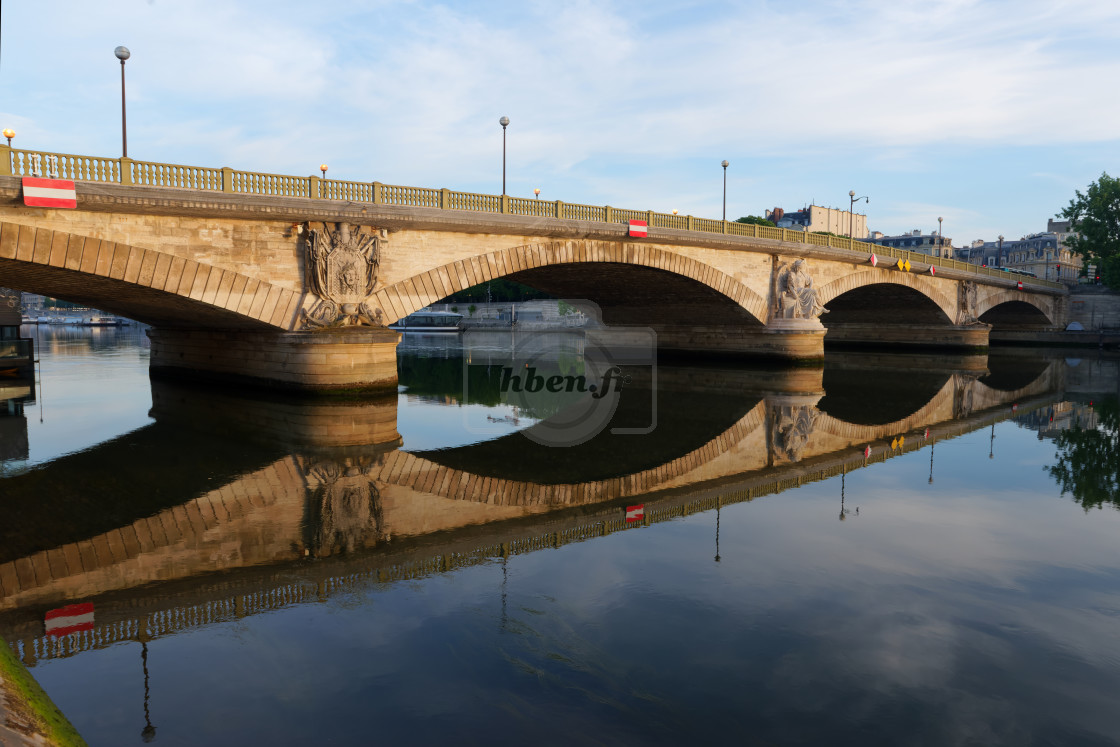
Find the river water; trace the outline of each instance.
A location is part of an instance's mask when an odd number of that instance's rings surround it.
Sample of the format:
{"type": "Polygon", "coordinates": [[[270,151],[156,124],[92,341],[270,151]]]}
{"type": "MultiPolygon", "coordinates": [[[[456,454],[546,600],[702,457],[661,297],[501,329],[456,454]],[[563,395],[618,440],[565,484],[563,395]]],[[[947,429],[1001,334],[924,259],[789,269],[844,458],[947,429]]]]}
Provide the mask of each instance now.
{"type": "MultiPolygon", "coordinates": [[[[992,356],[830,354],[824,369],[781,370],[662,362],[629,378],[606,429],[566,448],[549,445],[560,409],[552,399],[510,402],[502,371],[532,376],[513,350],[533,343],[506,333],[487,338],[407,337],[399,353],[401,392],[371,400],[298,400],[149,380],[143,329],[34,328],[41,360],[38,382],[10,384],[0,416],[0,632],[90,744],[644,743],[881,744],[1120,744],[1120,523],[1117,359],[1094,352],[993,351],[992,356]]],[[[569,341],[533,359],[542,379],[584,371],[590,351],[569,341]]]]}

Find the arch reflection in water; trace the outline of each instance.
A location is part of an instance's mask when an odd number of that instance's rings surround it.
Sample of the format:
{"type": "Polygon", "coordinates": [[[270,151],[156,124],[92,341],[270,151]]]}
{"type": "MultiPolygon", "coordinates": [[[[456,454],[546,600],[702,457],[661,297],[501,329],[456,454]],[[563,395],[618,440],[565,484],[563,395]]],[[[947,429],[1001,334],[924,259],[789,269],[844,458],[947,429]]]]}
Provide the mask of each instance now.
{"type": "Polygon", "coordinates": [[[570,449],[570,459],[555,463],[555,450],[512,435],[467,447],[412,453],[399,448],[395,425],[396,400],[331,404],[265,400],[207,393],[165,383],[153,383],[153,425],[51,464],[56,500],[47,507],[38,499],[46,474],[31,473],[4,480],[5,492],[39,530],[5,545],[0,565],[0,608],[30,646],[34,658],[67,643],[41,643],[43,610],[76,599],[98,598],[98,628],[88,641],[110,640],[144,623],[172,631],[178,625],[136,618],[136,604],[156,611],[187,608],[213,596],[210,573],[239,570],[248,589],[279,574],[305,579],[277,599],[297,601],[349,574],[377,581],[440,570],[512,552],[525,552],[625,530],[625,505],[641,501],[647,506],[644,524],[712,508],[748,500],[847,472],[1011,416],[1007,403],[1019,402],[1021,413],[1048,401],[1061,373],[1048,369],[1032,384],[1014,392],[993,391],[972,373],[945,372],[942,388],[908,416],[878,426],[843,422],[815,404],[839,393],[822,396],[821,370],[778,371],[679,367],[667,370],[659,388],[669,428],[623,442],[637,447],[624,453],[604,441],[570,449]],[[140,458],[160,467],[131,475],[127,487],[116,477],[140,458]],[[66,490],[77,473],[92,477],[80,496],[66,490]],[[719,432],[699,427],[717,412],[719,432]],[[893,451],[888,442],[906,433],[905,447],[893,451]],[[82,512],[82,506],[114,507],[113,511],[82,512]],[[326,565],[302,565],[310,555],[326,565]],[[97,517],[83,525],[83,513],[97,517]]]}

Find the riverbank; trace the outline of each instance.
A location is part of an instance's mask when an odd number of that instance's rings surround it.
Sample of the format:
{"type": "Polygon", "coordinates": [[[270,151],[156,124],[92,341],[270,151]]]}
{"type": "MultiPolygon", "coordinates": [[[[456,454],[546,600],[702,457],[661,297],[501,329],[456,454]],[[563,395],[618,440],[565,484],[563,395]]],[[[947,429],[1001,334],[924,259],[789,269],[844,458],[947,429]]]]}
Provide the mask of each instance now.
{"type": "Polygon", "coordinates": [[[47,745],[61,747],[77,747],[86,745],[85,741],[13,653],[7,642],[0,638],[0,747],[18,747],[47,745]]]}

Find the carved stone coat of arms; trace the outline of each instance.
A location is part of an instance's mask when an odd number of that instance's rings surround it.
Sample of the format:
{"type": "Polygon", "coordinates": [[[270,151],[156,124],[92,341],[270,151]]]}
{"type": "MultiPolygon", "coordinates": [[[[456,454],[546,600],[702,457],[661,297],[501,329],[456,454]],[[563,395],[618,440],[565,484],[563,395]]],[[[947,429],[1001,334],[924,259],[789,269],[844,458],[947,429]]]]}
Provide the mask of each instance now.
{"type": "Polygon", "coordinates": [[[303,312],[301,318],[303,328],[364,325],[382,327],[382,311],[370,306],[369,301],[376,284],[384,231],[374,235],[362,232],[345,223],[337,223],[333,231],[329,223],[321,229],[306,228],[306,278],[308,290],[317,297],[314,307],[303,312]]]}

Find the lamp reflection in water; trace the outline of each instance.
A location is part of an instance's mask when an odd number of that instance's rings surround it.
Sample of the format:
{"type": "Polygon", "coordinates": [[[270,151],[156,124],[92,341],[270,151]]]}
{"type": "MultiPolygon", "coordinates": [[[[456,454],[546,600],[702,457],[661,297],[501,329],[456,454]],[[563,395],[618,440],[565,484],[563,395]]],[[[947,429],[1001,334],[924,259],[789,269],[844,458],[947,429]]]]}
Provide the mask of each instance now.
{"type": "Polygon", "coordinates": [[[721,558],[719,550],[720,515],[722,503],[722,497],[717,498],[717,511],[716,534],[716,553],[714,559],[716,563],[720,562],[721,558]]]}
{"type": "Polygon", "coordinates": [[[934,480],[933,475],[934,453],[934,448],[935,444],[931,442],[931,449],[930,472],[928,482],[929,484],[933,484],[934,480]]]}
{"type": "Polygon", "coordinates": [[[141,738],[146,743],[154,741],[156,734],[156,727],[151,723],[149,705],[149,674],[147,664],[148,651],[147,646],[148,637],[146,633],[142,633],[140,639],[142,646],[142,665],[144,677],[144,715],[146,723],[145,727],[141,730],[141,738]]]}
{"type": "Polygon", "coordinates": [[[995,423],[993,422],[991,426],[990,443],[989,459],[994,459],[994,429],[995,423]]]}

